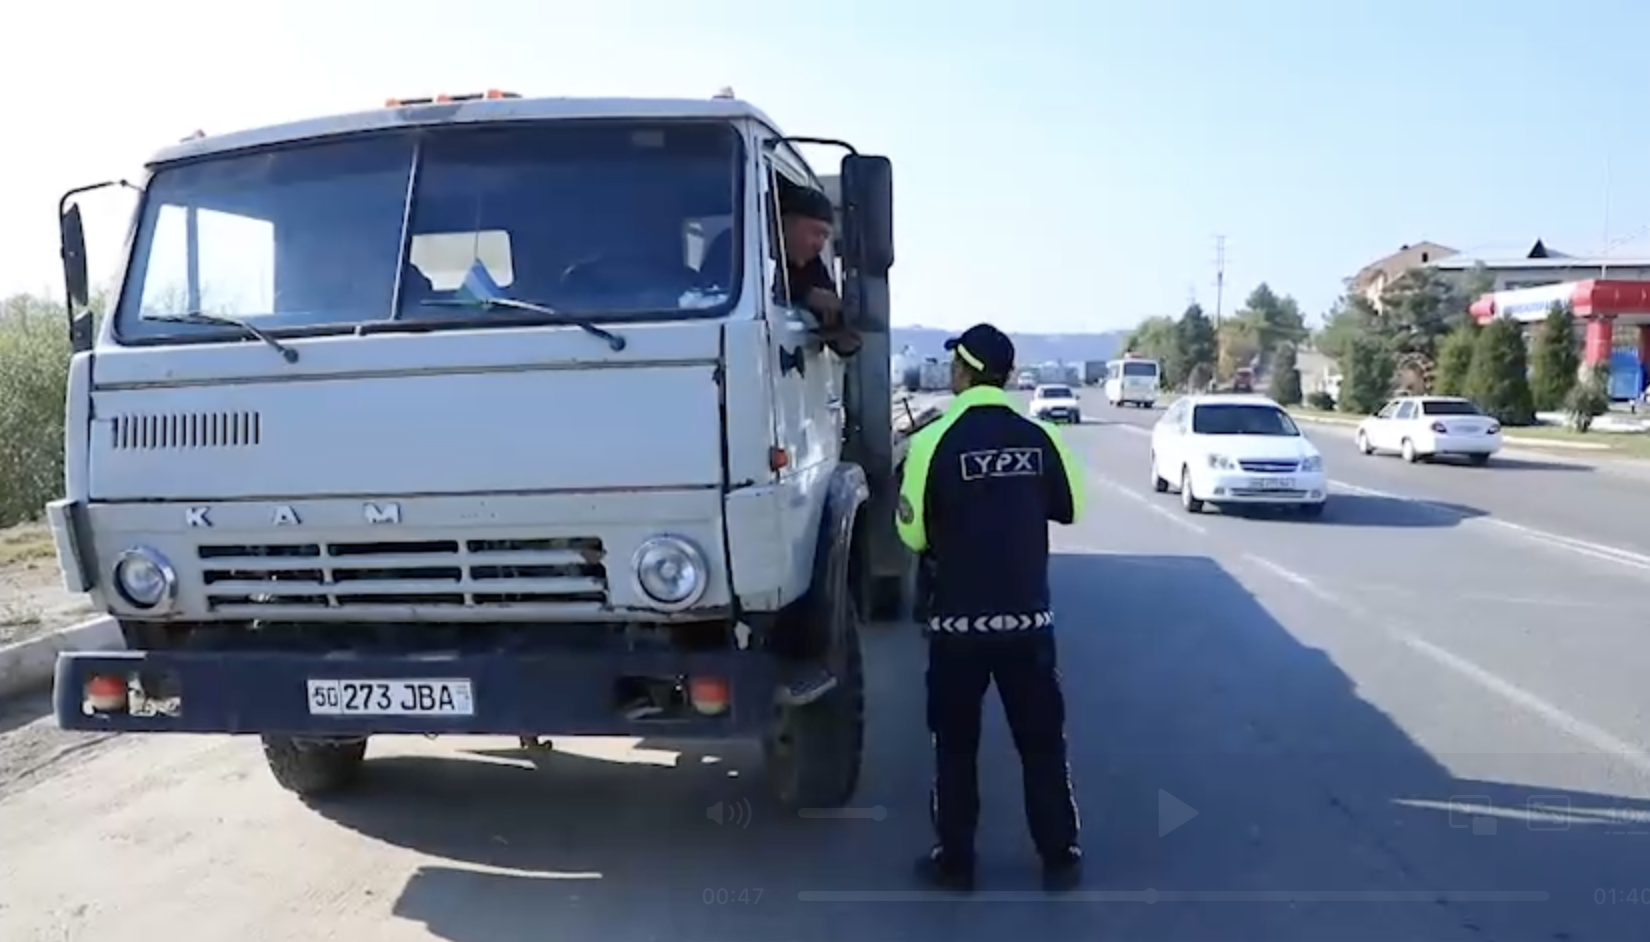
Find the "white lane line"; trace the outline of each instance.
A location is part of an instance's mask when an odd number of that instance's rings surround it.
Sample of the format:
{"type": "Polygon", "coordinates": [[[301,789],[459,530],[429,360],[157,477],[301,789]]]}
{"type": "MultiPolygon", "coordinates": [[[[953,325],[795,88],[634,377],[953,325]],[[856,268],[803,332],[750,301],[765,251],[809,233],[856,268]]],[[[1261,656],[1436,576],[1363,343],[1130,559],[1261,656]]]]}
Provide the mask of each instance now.
{"type": "Polygon", "coordinates": [[[1337,596],[1319,586],[1311,579],[1264,557],[1246,553],[1243,558],[1258,566],[1267,570],[1277,577],[1326,603],[1350,609],[1349,605],[1337,596]]]}
{"type": "Polygon", "coordinates": [[[1392,630],[1392,634],[1405,645],[1468,680],[1537,716],[1556,729],[1618,759],[1642,774],[1650,775],[1650,753],[1602,729],[1572,715],[1551,703],[1474,663],[1408,632],[1392,630]]]}
{"type": "MultiPolygon", "coordinates": [[[[1590,558],[1613,563],[1650,573],[1650,556],[1629,550],[1558,534],[1492,517],[1462,518],[1462,525],[1485,526],[1544,545],[1549,548],[1564,550],[1590,558]]],[[[1402,501],[1428,507],[1442,513],[1454,515],[1450,509],[1430,500],[1391,493],[1361,486],[1337,479],[1330,479],[1333,487],[1356,494],[1402,501]]]]}
{"type": "Polygon", "coordinates": [[[1189,532],[1204,536],[1208,535],[1208,531],[1203,527],[1161,504],[1119,482],[1098,474],[1091,473],[1091,478],[1103,487],[1157,515],[1163,519],[1189,532]]]}
{"type": "Polygon", "coordinates": [[[1573,715],[1552,703],[1475,663],[1411,632],[1388,624],[1378,616],[1329,592],[1308,577],[1258,555],[1244,554],[1245,559],[1320,600],[1343,609],[1354,617],[1372,624],[1401,644],[1508,702],[1530,713],[1560,732],[1622,762],[1642,774],[1650,776],[1650,753],[1620,737],[1573,715]]]}
{"type": "Polygon", "coordinates": [[[1101,426],[1120,430],[1141,437],[1150,437],[1151,430],[1130,424],[1117,423],[1101,426]]]}

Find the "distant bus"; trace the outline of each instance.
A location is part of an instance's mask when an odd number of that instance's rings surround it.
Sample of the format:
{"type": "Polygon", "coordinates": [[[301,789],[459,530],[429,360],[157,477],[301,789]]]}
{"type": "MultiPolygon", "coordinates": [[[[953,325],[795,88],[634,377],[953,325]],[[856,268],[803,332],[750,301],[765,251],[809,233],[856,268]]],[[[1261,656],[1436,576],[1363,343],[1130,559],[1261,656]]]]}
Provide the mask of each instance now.
{"type": "Polygon", "coordinates": [[[1155,360],[1126,354],[1122,359],[1107,362],[1104,392],[1108,403],[1114,406],[1130,404],[1145,408],[1155,407],[1160,384],[1160,364],[1155,360]]]}

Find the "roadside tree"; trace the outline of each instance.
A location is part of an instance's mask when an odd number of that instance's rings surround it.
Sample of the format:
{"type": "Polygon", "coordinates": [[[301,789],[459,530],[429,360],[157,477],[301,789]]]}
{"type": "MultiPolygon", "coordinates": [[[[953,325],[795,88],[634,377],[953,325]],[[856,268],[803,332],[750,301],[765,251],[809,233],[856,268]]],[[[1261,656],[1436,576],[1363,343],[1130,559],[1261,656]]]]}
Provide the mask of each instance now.
{"type": "Polygon", "coordinates": [[[1273,358],[1270,388],[1271,397],[1280,404],[1287,406],[1298,405],[1302,400],[1301,376],[1298,367],[1298,354],[1294,344],[1286,342],[1280,345],[1273,358]]]}
{"type": "Polygon", "coordinates": [[[1439,345],[1437,362],[1433,377],[1432,393],[1445,396],[1467,396],[1467,382],[1479,329],[1475,323],[1469,320],[1462,323],[1443,338],[1439,345]]]}
{"type": "Polygon", "coordinates": [[[1161,385],[1167,388],[1176,388],[1184,379],[1186,369],[1177,322],[1172,317],[1158,316],[1143,321],[1124,340],[1124,350],[1157,360],[1161,365],[1161,385]]]}
{"type": "Polygon", "coordinates": [[[1497,317],[1480,330],[1477,336],[1467,380],[1467,394],[1488,414],[1507,426],[1527,426],[1534,422],[1534,410],[1530,386],[1527,376],[1528,365],[1522,326],[1511,319],[1497,317]]]}
{"type": "MultiPolygon", "coordinates": [[[[1199,366],[1211,373],[1216,361],[1217,341],[1214,326],[1199,304],[1193,303],[1186,308],[1177,323],[1179,338],[1178,349],[1183,360],[1180,375],[1185,383],[1195,388],[1202,388],[1192,381],[1199,366]]],[[[1208,383],[1205,375],[1202,386],[1208,383]]]]}
{"type": "Polygon", "coordinates": [[[1580,380],[1581,356],[1573,315],[1564,303],[1554,303],[1540,326],[1530,350],[1530,384],[1533,404],[1536,411],[1556,411],[1564,408],[1568,397],[1580,380]]]}
{"type": "Polygon", "coordinates": [[[1342,362],[1342,377],[1337,407],[1339,411],[1357,414],[1369,414],[1377,411],[1390,394],[1393,363],[1392,356],[1378,339],[1367,336],[1358,336],[1351,340],[1346,358],[1342,362]]]}

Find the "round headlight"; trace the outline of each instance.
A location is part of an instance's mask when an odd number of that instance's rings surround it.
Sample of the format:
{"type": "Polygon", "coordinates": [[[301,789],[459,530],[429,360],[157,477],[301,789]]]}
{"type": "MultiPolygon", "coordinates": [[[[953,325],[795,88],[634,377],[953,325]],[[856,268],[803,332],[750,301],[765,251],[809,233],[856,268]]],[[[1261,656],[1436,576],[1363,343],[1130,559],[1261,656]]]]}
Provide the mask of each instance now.
{"type": "Polygon", "coordinates": [[[146,609],[156,608],[171,598],[176,588],[175,573],[163,555],[151,548],[139,547],[125,551],[118,559],[113,570],[115,587],[123,599],[135,607],[146,609]]]}
{"type": "Polygon", "coordinates": [[[659,607],[669,610],[686,608],[694,604],[703,595],[708,583],[708,568],[704,555],[696,546],[684,539],[672,536],[658,536],[648,540],[639,547],[632,560],[637,588],[659,607]]]}

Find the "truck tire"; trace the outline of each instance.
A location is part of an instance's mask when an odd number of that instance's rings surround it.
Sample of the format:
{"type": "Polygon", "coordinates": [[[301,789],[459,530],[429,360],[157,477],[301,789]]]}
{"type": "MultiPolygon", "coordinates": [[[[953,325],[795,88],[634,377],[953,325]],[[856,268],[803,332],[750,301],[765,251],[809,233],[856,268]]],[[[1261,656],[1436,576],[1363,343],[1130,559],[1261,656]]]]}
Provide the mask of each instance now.
{"type": "Polygon", "coordinates": [[[838,685],[815,702],[795,707],[778,706],[774,729],[763,741],[764,769],[773,796],[788,810],[841,807],[849,802],[857,791],[863,758],[865,694],[860,617],[846,578],[842,578],[831,594],[832,602],[817,617],[847,620],[844,624],[832,625],[834,642],[827,659],[838,685]]]}
{"type": "Polygon", "coordinates": [[[355,784],[358,779],[365,756],[367,741],[363,739],[332,742],[317,740],[299,740],[292,737],[266,735],[262,737],[263,750],[270,771],[280,787],[304,797],[318,797],[342,791],[355,784]]]}

